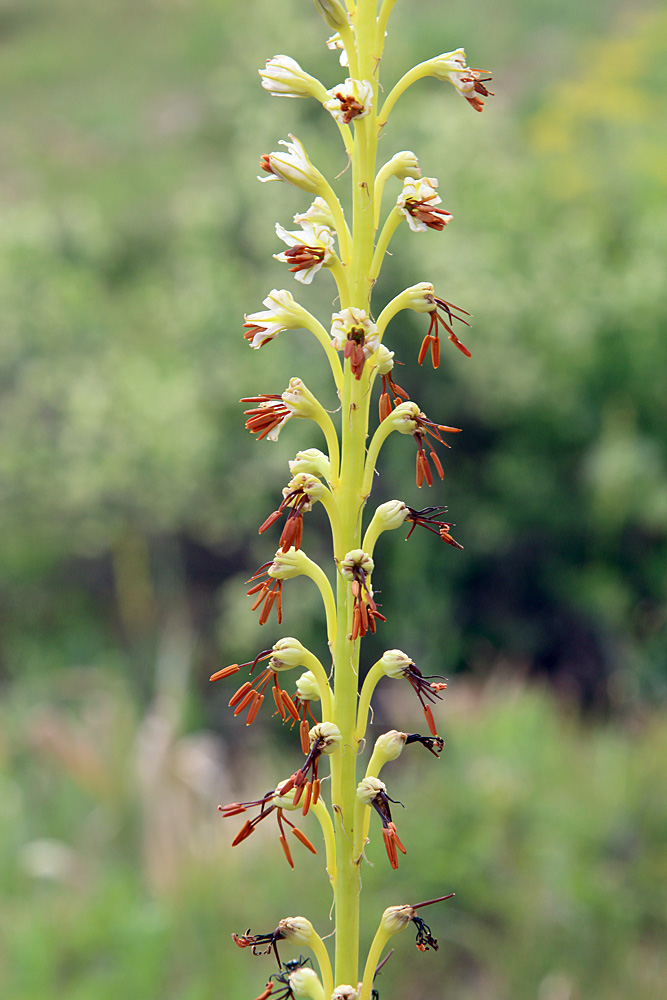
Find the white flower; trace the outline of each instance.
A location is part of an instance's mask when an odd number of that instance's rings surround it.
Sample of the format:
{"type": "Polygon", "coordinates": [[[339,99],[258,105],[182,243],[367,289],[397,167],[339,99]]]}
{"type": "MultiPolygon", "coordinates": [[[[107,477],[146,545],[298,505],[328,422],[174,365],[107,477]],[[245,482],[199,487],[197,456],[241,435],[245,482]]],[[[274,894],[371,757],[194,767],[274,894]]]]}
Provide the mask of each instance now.
{"type": "Polygon", "coordinates": [[[436,208],[442,201],[437,192],[438,182],[436,178],[408,178],[404,180],[403,189],[397,200],[397,207],[401,210],[413,232],[421,232],[429,228],[440,231],[451,221],[452,215],[445,210],[436,208]]]}
{"type": "Polygon", "coordinates": [[[449,80],[463,97],[478,111],[482,111],[484,103],[478,95],[487,96],[494,96],[484,85],[491,77],[482,78],[481,71],[467,67],[465,51],[462,47],[451,52],[442,54],[429,61],[430,73],[441,80],[449,80]]]}
{"type": "Polygon", "coordinates": [[[377,327],[363,309],[351,307],[333,315],[331,332],[332,344],[337,351],[343,350],[345,359],[349,358],[352,371],[356,378],[360,380],[365,361],[372,357],[379,348],[379,336],[377,327]]]}
{"type": "Polygon", "coordinates": [[[318,193],[325,182],[321,174],[311,163],[301,142],[290,134],[291,141],[280,140],[279,144],[286,147],[288,153],[283,153],[279,151],[261,155],[260,166],[269,176],[265,177],[257,176],[261,182],[280,180],[293,184],[311,193],[318,193]]]}
{"type": "Polygon", "coordinates": [[[356,80],[349,78],[344,83],[338,85],[327,92],[329,99],[323,102],[324,106],[340,124],[349,124],[353,119],[366,117],[370,112],[372,107],[373,89],[372,83],[367,80],[356,80]]]}
{"type": "Polygon", "coordinates": [[[262,79],[262,86],[274,96],[283,96],[293,98],[301,98],[314,97],[320,100],[324,95],[325,91],[321,82],[304,71],[297,61],[286,55],[277,55],[267,61],[265,69],[258,71],[262,79]]]}
{"type": "Polygon", "coordinates": [[[244,326],[246,330],[244,336],[252,348],[258,349],[284,331],[290,329],[299,329],[303,324],[303,310],[295,301],[289,291],[273,289],[263,301],[266,310],[246,315],[244,326]]]}
{"type": "Polygon", "coordinates": [[[349,67],[349,62],[344,43],[339,33],[336,32],[326,40],[326,45],[328,49],[332,51],[341,50],[339,60],[341,67],[349,67]]]}
{"type": "Polygon", "coordinates": [[[287,231],[280,224],[276,224],[276,233],[290,249],[282,253],[273,255],[276,260],[286,263],[291,264],[290,270],[298,281],[304,284],[310,284],[314,276],[331,258],[334,253],[334,239],[332,231],[326,226],[314,224],[310,222],[304,222],[300,231],[287,231]]]}

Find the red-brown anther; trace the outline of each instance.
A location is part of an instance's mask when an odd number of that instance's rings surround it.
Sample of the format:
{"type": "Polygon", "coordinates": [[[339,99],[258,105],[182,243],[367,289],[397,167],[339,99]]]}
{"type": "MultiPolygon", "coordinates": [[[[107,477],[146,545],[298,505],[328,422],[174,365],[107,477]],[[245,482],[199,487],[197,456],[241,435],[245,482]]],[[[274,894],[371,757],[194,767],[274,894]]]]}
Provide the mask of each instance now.
{"type": "Polygon", "coordinates": [[[416,485],[421,488],[424,479],[430,487],[433,482],[433,478],[429,462],[429,457],[442,481],[444,477],[444,471],[439,458],[429,443],[429,456],[427,457],[424,447],[425,440],[427,434],[434,438],[440,443],[449,448],[449,444],[442,438],[441,431],[454,433],[458,433],[462,429],[444,425],[440,425],[433,422],[421,412],[415,421],[416,425],[413,436],[418,448],[416,460],[416,485]]]}
{"type": "MultiPolygon", "coordinates": [[[[484,72],[489,72],[484,70],[470,69],[468,77],[461,77],[461,83],[473,83],[475,94],[480,94],[485,97],[492,96],[496,96],[486,88],[485,84],[492,80],[492,76],[482,77],[479,75],[484,72]]],[[[479,112],[483,111],[484,103],[476,95],[470,96],[463,94],[474,109],[479,112]]]]}
{"type": "Polygon", "coordinates": [[[462,353],[471,358],[471,353],[459,340],[452,328],[455,319],[467,326],[471,324],[463,317],[471,315],[468,312],[437,296],[433,295],[428,297],[428,301],[434,303],[434,308],[430,313],[430,323],[428,332],[424,338],[418,357],[418,364],[422,364],[430,347],[433,368],[437,369],[439,365],[440,355],[439,325],[441,325],[447,333],[449,339],[462,353]],[[448,322],[440,314],[441,310],[447,316],[448,322]]]}
{"type": "Polygon", "coordinates": [[[264,582],[257,583],[247,592],[247,596],[257,595],[251,608],[252,612],[262,605],[258,624],[265,624],[275,603],[277,615],[278,625],[282,623],[282,581],[268,576],[267,570],[273,563],[268,562],[258,569],[254,575],[246,582],[250,583],[266,573],[267,578],[264,582]]]}
{"type": "Polygon", "coordinates": [[[410,529],[406,537],[406,541],[418,525],[425,528],[438,536],[449,544],[459,549],[464,549],[451,535],[450,530],[453,524],[439,520],[440,515],[447,511],[447,507],[428,507],[421,510],[417,510],[407,506],[408,513],[405,520],[412,522],[410,529]]]}
{"type": "Polygon", "coordinates": [[[288,510],[287,519],[280,538],[281,551],[285,553],[293,546],[297,551],[301,546],[303,530],[303,515],[304,509],[309,509],[312,502],[311,498],[303,488],[297,488],[287,493],[277,510],[272,513],[259,528],[260,534],[273,525],[280,517],[287,508],[288,510]]]}
{"type": "Polygon", "coordinates": [[[242,398],[241,403],[257,403],[258,405],[243,412],[248,418],[244,426],[252,433],[258,435],[256,440],[261,440],[276,430],[292,415],[292,411],[283,401],[281,395],[271,394],[266,394],[259,396],[242,398]]]}
{"type": "MultiPolygon", "coordinates": [[[[232,803],[226,806],[218,806],[218,810],[222,813],[224,819],[238,815],[251,808],[259,808],[259,814],[252,819],[246,821],[233,839],[231,846],[237,846],[250,836],[261,821],[274,811],[279,829],[279,839],[284,852],[290,866],[294,868],[292,857],[285,835],[284,823],[288,826],[299,841],[313,853],[317,853],[315,848],[307,837],[287,818],[283,807],[275,804],[275,800],[292,788],[295,784],[287,782],[279,791],[274,790],[268,793],[261,799],[242,803],[232,803]]],[[[246,936],[235,941],[241,948],[254,944],[251,938],[244,944],[240,943],[246,936]]],[[[312,801],[312,790],[308,796],[308,807],[312,801]]],[[[267,936],[261,936],[261,944],[266,942],[267,936]]],[[[303,815],[308,811],[304,810],[303,815]]]]}
{"type": "Polygon", "coordinates": [[[395,824],[392,819],[389,803],[395,801],[390,799],[385,790],[380,790],[370,802],[370,804],[381,818],[383,829],[383,838],[388,857],[392,868],[397,870],[398,866],[397,848],[404,854],[408,853],[398,837],[395,824]]]}
{"type": "Polygon", "coordinates": [[[409,400],[409,395],[392,379],[391,372],[382,376],[382,391],[379,402],[379,416],[381,423],[392,412],[392,396],[394,406],[399,405],[402,400],[409,400]]]}
{"type": "Polygon", "coordinates": [[[441,232],[447,224],[452,220],[452,215],[445,210],[432,205],[431,201],[427,200],[418,200],[411,198],[407,198],[404,204],[405,210],[414,218],[428,227],[441,232]]]}
{"type": "Polygon", "coordinates": [[[294,264],[288,271],[295,273],[306,270],[323,261],[326,253],[325,247],[310,246],[303,244],[297,244],[284,251],[284,257],[294,264]]]}
{"type": "MultiPolygon", "coordinates": [[[[249,707],[246,725],[252,724],[264,700],[264,692],[269,683],[273,682],[273,697],[281,717],[285,719],[285,707],[290,704],[289,712],[298,714],[287,693],[281,689],[278,678],[278,672],[267,666],[255,679],[244,682],[233,695],[229,702],[229,707],[234,708],[234,716],[239,715],[245,708],[249,707]]],[[[241,665],[233,664],[213,674],[210,679],[217,680],[237,672],[243,667],[250,667],[250,675],[260,662],[269,658],[274,654],[273,648],[260,652],[254,660],[241,665]]]]}
{"type": "Polygon", "coordinates": [[[365,110],[364,105],[353,96],[337,90],[333,95],[336,100],[340,102],[340,109],[342,120],[344,123],[349,125],[354,118],[364,113],[365,110]]]}

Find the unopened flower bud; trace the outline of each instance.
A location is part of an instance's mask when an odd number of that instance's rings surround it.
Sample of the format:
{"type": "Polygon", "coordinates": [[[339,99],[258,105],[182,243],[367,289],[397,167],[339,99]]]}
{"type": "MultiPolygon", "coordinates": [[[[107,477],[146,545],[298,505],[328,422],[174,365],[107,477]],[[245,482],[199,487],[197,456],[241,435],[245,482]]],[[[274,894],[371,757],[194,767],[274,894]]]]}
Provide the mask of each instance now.
{"type": "Polygon", "coordinates": [[[361,549],[357,549],[349,551],[339,563],[339,571],[344,578],[351,581],[355,580],[355,571],[361,570],[366,574],[372,574],[374,567],[374,562],[372,558],[361,549]]]}
{"type": "Polygon", "coordinates": [[[421,172],[416,155],[411,151],[405,150],[397,153],[389,160],[384,169],[387,171],[387,176],[396,176],[402,180],[409,177],[415,179],[421,177],[421,172]]]}
{"type": "Polygon", "coordinates": [[[386,676],[394,679],[398,679],[404,677],[404,671],[414,665],[414,661],[403,652],[397,649],[392,649],[385,652],[379,662],[386,676]]]}
{"type": "Polygon", "coordinates": [[[379,793],[386,792],[386,785],[379,778],[373,777],[366,777],[360,781],[357,787],[357,798],[365,805],[370,805],[379,793]]]}
{"type": "Polygon", "coordinates": [[[327,481],[330,479],[331,473],[329,458],[320,450],[316,448],[312,448],[303,451],[299,451],[294,459],[289,461],[290,472],[294,476],[300,473],[308,473],[319,477],[327,481]]]}
{"type": "Polygon", "coordinates": [[[279,671],[293,668],[302,665],[304,656],[307,652],[305,648],[298,639],[291,637],[284,637],[276,642],[273,646],[273,654],[269,661],[270,668],[275,671],[279,671]]]}
{"type": "Polygon", "coordinates": [[[295,997],[300,998],[308,998],[308,1000],[318,996],[323,996],[323,988],[320,980],[317,974],[313,969],[306,966],[301,966],[289,974],[289,985],[295,997]]]}
{"type": "Polygon", "coordinates": [[[348,18],[345,10],[339,0],[314,0],[315,6],[329,27],[335,30],[348,26],[348,18]]]}
{"type": "Polygon", "coordinates": [[[394,359],[395,353],[389,350],[385,345],[381,344],[377,351],[376,364],[378,370],[381,375],[386,375],[393,370],[395,364],[394,359]]]}
{"type": "Polygon", "coordinates": [[[393,730],[379,736],[375,743],[373,754],[381,758],[383,764],[397,759],[401,754],[406,743],[407,734],[393,730]]]}
{"type": "Polygon", "coordinates": [[[265,69],[258,71],[262,79],[262,86],[274,96],[283,96],[293,98],[302,98],[313,97],[321,101],[325,94],[325,89],[321,82],[304,71],[297,61],[286,55],[277,55],[267,61],[265,69]]]}
{"type": "Polygon", "coordinates": [[[294,215],[293,219],[297,224],[301,225],[305,222],[309,222],[315,225],[324,226],[333,230],[335,227],[335,222],[331,211],[327,203],[324,198],[318,196],[312,203],[308,210],[304,213],[294,215]]]}
{"type": "Polygon", "coordinates": [[[306,945],[312,940],[314,931],[312,923],[308,919],[298,915],[297,917],[285,918],[280,921],[278,926],[283,938],[293,944],[300,945],[306,945]]]}
{"type": "Polygon", "coordinates": [[[321,697],[319,685],[313,671],[306,671],[297,679],[296,688],[298,697],[303,701],[319,701],[321,697]]]}
{"type": "Polygon", "coordinates": [[[279,144],[287,147],[287,152],[272,152],[261,157],[261,167],[269,176],[257,178],[263,182],[279,180],[291,183],[305,191],[315,194],[319,193],[325,183],[323,176],[311,163],[301,142],[290,134],[291,141],[280,140],[279,144]]]}
{"type": "Polygon", "coordinates": [[[310,729],[309,734],[309,742],[311,747],[317,742],[321,742],[320,749],[321,753],[328,755],[332,754],[342,743],[342,736],[338,727],[334,724],[330,722],[323,722],[317,724],[310,729]]]}

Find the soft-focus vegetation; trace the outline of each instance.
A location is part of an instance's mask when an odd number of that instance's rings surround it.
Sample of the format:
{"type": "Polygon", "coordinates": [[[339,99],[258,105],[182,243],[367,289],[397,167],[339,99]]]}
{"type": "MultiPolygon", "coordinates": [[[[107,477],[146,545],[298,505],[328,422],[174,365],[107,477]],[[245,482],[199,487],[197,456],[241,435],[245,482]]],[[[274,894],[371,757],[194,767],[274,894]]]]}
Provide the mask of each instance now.
{"type": "MultiPolygon", "coordinates": [[[[0,381],[0,677],[3,683],[0,812],[0,991],[15,1000],[254,997],[269,967],[229,952],[228,932],[263,916],[271,928],[289,883],[270,842],[230,857],[214,806],[230,795],[259,790],[245,768],[247,753],[274,783],[261,730],[241,736],[224,711],[224,691],[202,697],[210,667],[249,656],[278,637],[257,627],[240,584],[267,555],[255,529],[274,506],[297,441],[288,426],[277,446],[260,449],[242,431],[239,396],[281,390],[295,370],[311,381],[306,334],[285,335],[252,357],[240,334],[242,316],[289,279],[276,261],[273,224],[306,207],[297,192],[267,190],[255,181],[257,159],[292,128],[318,159],[345,156],[306,102],[272,100],[260,90],[255,69],[277,51],[293,51],[282,16],[292,16],[327,87],[342,76],[311,3],[304,0],[0,0],[2,155],[0,159],[0,381]],[[262,900],[243,898],[247,858],[261,867],[262,900]]],[[[419,148],[424,174],[437,176],[454,221],[444,234],[399,234],[401,263],[383,273],[383,296],[421,279],[474,314],[470,361],[450,348],[437,374],[415,366],[423,329],[415,316],[389,328],[403,384],[430,415],[465,428],[446,458],[447,481],[430,495],[415,490],[409,441],[392,442],[383,459],[408,504],[447,502],[464,552],[432,547],[427,537],[388,539],[379,546],[383,611],[389,617],[377,643],[406,648],[426,672],[469,673],[474,680],[450,682],[447,747],[434,788],[416,756],[403,767],[407,859],[391,889],[383,865],[367,870],[378,907],[455,888],[458,898],[432,918],[442,945],[438,958],[417,956],[429,1000],[444,969],[451,997],[640,1000],[665,993],[665,723],[660,710],[667,684],[667,338],[667,149],[664,130],[667,17],[649,2],[407,0],[397,8],[389,77],[434,52],[465,44],[471,64],[493,69],[496,96],[479,117],[446,86],[426,81],[400,101],[385,148],[419,148]],[[561,694],[613,718],[583,729],[540,695],[493,682],[476,695],[482,677],[548,674],[561,694]],[[409,798],[431,801],[437,826],[411,830],[409,798]]],[[[410,994],[414,949],[405,937],[380,982],[382,999],[410,994]]],[[[309,639],[307,618],[318,611],[311,593],[297,581],[286,590],[284,631],[309,639]]],[[[304,304],[330,303],[330,288],[322,281],[304,304]]],[[[318,876],[323,921],[330,902],[318,876]]],[[[317,548],[314,514],[305,546],[317,548]]]]}

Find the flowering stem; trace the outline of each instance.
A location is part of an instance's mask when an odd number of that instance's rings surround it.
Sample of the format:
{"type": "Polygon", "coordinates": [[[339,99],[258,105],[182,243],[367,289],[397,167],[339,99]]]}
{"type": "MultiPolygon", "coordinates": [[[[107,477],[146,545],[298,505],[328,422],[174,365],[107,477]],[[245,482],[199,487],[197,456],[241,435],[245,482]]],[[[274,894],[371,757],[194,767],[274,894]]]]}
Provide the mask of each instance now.
{"type": "Polygon", "coordinates": [[[330,642],[333,642],[336,634],[336,622],[337,618],[336,609],[336,605],[330,582],[323,571],[318,564],[306,557],[306,562],[305,567],[302,571],[302,575],[308,576],[316,585],[320,591],[325,609],[328,637],[330,642]]]}
{"type": "Polygon", "coordinates": [[[384,308],[378,317],[377,324],[379,335],[381,339],[388,324],[395,316],[399,312],[407,307],[409,299],[406,289],[392,299],[384,308]]]}
{"type": "Polygon", "coordinates": [[[333,990],[333,974],[331,964],[327,950],[320,936],[313,930],[310,939],[308,943],[315,956],[319,966],[325,997],[329,998],[333,990]]]}
{"type": "Polygon", "coordinates": [[[376,430],[371,440],[366,457],[365,469],[362,487],[362,494],[365,498],[370,495],[372,487],[372,481],[378,456],[382,446],[389,435],[395,428],[389,419],[382,421],[376,430]]]}
{"type": "Polygon", "coordinates": [[[385,126],[390,114],[395,104],[402,94],[414,83],[430,74],[430,65],[426,61],[414,67],[409,71],[398,81],[389,94],[380,111],[378,118],[381,127],[385,126]]]}
{"type": "Polygon", "coordinates": [[[379,57],[381,55],[384,47],[384,37],[389,17],[397,0],[383,0],[378,19],[377,28],[376,43],[379,57]]]}
{"type": "Polygon", "coordinates": [[[331,720],[331,691],[327,676],[323,666],[319,659],[309,650],[305,650],[302,660],[302,665],[313,673],[316,678],[322,704],[322,720],[331,720]]]}
{"type": "Polygon", "coordinates": [[[381,922],[375,935],[368,953],[367,959],[364,971],[360,996],[360,1000],[370,1000],[373,979],[383,951],[391,935],[389,931],[383,927],[381,922]]]}
{"type": "Polygon", "coordinates": [[[374,282],[378,275],[390,242],[395,231],[403,219],[402,213],[398,207],[394,207],[388,216],[381,231],[372,261],[370,272],[370,280],[374,282]]]}
{"type": "Polygon", "coordinates": [[[332,885],[335,885],[336,875],[336,857],[335,834],[333,824],[328,810],[321,798],[309,808],[315,813],[321,828],[325,844],[326,862],[327,872],[332,885]]]}
{"type": "Polygon", "coordinates": [[[381,661],[377,661],[371,668],[366,676],[361,690],[357,712],[357,723],[355,733],[357,740],[361,741],[364,737],[366,731],[371,698],[375,688],[380,679],[385,676],[381,661]]]}
{"type": "Polygon", "coordinates": [[[308,318],[304,317],[304,327],[312,333],[324,349],[330,365],[336,388],[340,389],[342,382],[342,370],[339,358],[331,343],[331,338],[323,326],[316,318],[307,313],[308,318]]]}

